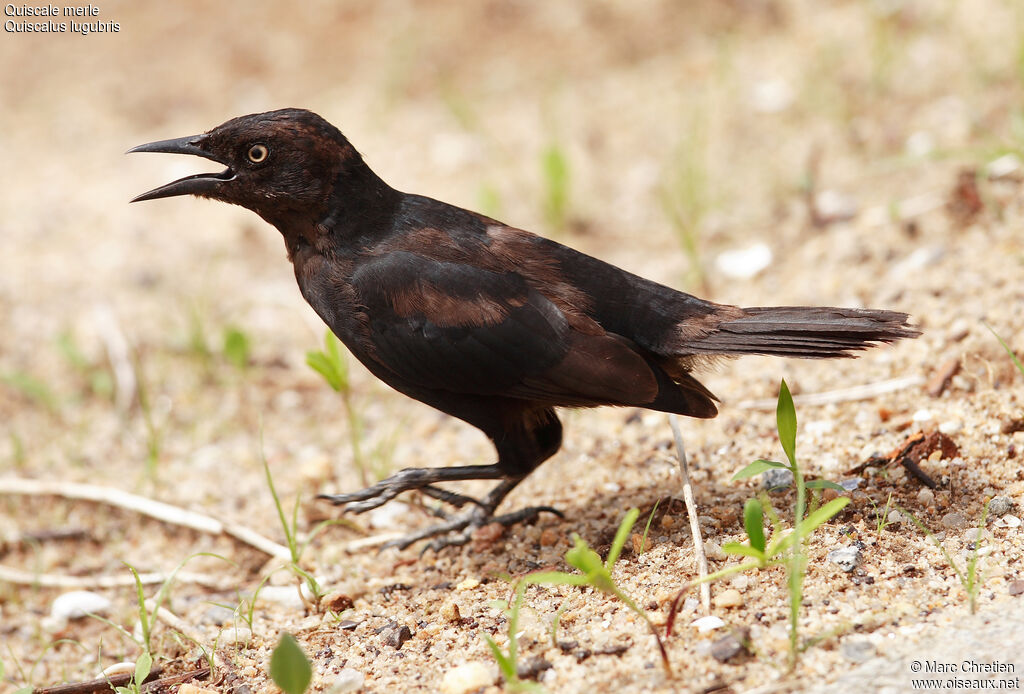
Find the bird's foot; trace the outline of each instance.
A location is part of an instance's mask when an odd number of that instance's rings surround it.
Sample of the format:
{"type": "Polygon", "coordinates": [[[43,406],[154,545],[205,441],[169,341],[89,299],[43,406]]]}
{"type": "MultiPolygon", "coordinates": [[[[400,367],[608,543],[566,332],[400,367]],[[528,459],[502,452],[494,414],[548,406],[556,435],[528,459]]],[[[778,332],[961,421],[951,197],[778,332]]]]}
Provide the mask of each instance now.
{"type": "Polygon", "coordinates": [[[402,551],[418,541],[433,538],[422,549],[421,554],[430,551],[439,552],[444,548],[462,546],[472,540],[475,532],[481,528],[493,524],[498,524],[506,528],[521,522],[533,520],[541,513],[548,512],[564,519],[564,514],[556,508],[548,506],[527,507],[510,513],[494,516],[492,510],[480,505],[462,514],[448,517],[442,522],[390,541],[382,546],[382,549],[394,547],[402,551]]]}
{"type": "Polygon", "coordinates": [[[438,482],[478,479],[489,479],[500,478],[505,475],[497,465],[469,466],[445,468],[410,468],[404,469],[377,483],[359,491],[349,493],[330,495],[320,495],[319,498],[327,500],[336,505],[343,506],[342,512],[362,513],[381,506],[405,491],[420,490],[429,496],[458,507],[471,503],[478,506],[484,506],[488,502],[481,502],[470,497],[438,488],[434,484],[438,482]]]}

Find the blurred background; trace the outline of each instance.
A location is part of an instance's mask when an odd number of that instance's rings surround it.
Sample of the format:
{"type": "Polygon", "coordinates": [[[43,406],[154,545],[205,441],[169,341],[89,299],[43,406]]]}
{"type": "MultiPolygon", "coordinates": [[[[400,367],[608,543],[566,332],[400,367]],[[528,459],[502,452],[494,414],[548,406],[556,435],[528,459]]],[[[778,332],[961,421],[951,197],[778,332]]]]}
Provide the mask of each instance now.
{"type": "MultiPolygon", "coordinates": [[[[280,464],[284,489],[357,486],[341,401],[304,365],[305,353],[322,345],[323,328],[300,298],[278,233],[245,209],[181,198],[129,206],[132,196],[212,164],[168,155],[123,155],[134,144],[202,132],[236,115],[290,106],[312,109],[342,129],[378,173],[395,188],[439,198],[551,237],[662,282],[728,303],[873,305],[912,311],[927,329],[988,315],[1011,342],[1024,340],[1019,310],[1022,255],[1018,219],[1024,120],[1024,4],[1016,0],[572,0],[563,2],[414,0],[100,2],[96,21],[119,23],[117,33],[3,34],[0,44],[0,466],[5,473],[112,484],[172,501],[221,509],[272,529],[255,438],[263,430],[267,459],[280,464]]],[[[481,436],[394,395],[354,365],[350,377],[360,409],[364,458],[374,476],[405,465],[478,462],[492,453],[481,436]]],[[[756,359],[743,376],[715,373],[709,383],[725,399],[774,396],[780,372],[800,375],[807,391],[836,384],[844,372],[803,364],[758,369],[756,359]]],[[[0,585],[0,636],[32,628],[17,618],[34,598],[0,585]]],[[[843,385],[894,376],[892,351],[865,358],[843,385]]],[[[928,336],[900,350],[903,371],[923,371],[942,341],[928,336]]],[[[34,524],[67,522],[65,506],[32,508],[34,524]]],[[[29,507],[1,498],[0,523],[13,528],[29,507]]],[[[118,570],[117,552],[103,552],[75,570],[118,570]]],[[[55,550],[30,561],[59,568],[68,559],[55,550]]],[[[104,546],[124,538],[110,529],[104,546]]],[[[160,544],[150,556],[174,555],[160,544]]]]}

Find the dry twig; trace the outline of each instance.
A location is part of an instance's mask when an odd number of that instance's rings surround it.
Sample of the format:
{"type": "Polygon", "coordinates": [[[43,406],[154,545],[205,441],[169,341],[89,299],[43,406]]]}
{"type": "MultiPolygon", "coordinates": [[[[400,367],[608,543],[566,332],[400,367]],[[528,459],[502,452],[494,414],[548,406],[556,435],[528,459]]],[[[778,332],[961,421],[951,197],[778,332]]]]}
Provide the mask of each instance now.
{"type": "Polygon", "coordinates": [[[288,548],[260,535],[254,531],[238,524],[223,522],[206,515],[113,488],[86,484],[49,480],[36,480],[20,478],[0,478],[0,494],[48,495],[107,504],[139,513],[167,523],[178,525],[213,535],[224,533],[273,557],[289,561],[291,556],[288,548]]]}
{"type": "MultiPolygon", "coordinates": [[[[683,482],[683,495],[691,530],[694,545],[695,561],[697,565],[698,577],[703,581],[708,574],[707,560],[704,550],[702,535],[700,530],[695,501],[689,477],[687,459],[678,421],[678,415],[670,414],[669,420],[675,441],[677,454],[683,482]]],[[[700,587],[701,600],[705,613],[710,614],[710,589],[707,582],[701,582],[700,587]]]]}

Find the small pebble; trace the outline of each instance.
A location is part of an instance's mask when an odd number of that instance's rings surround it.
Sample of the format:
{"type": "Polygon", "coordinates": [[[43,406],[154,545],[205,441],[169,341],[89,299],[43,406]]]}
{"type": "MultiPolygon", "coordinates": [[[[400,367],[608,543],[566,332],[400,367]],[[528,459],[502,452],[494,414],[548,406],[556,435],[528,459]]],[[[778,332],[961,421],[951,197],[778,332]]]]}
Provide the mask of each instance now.
{"type": "Polygon", "coordinates": [[[386,630],[382,634],[382,639],[384,644],[399,650],[405,642],[412,638],[412,634],[408,626],[402,625],[400,626],[395,626],[386,630]]]}
{"type": "Polygon", "coordinates": [[[717,639],[711,644],[710,653],[714,658],[720,662],[726,662],[735,657],[747,652],[744,642],[749,642],[749,629],[742,629],[739,634],[727,634],[717,639]]]}
{"type": "Polygon", "coordinates": [[[548,527],[543,529],[540,535],[539,541],[541,546],[553,546],[558,542],[560,537],[559,533],[552,528],[548,527]]]}
{"type": "Polygon", "coordinates": [[[476,588],[480,585],[480,581],[475,578],[470,577],[465,579],[455,586],[455,590],[472,590],[476,588]]]}
{"type": "Polygon", "coordinates": [[[855,663],[862,663],[872,658],[876,653],[876,648],[870,641],[864,638],[852,637],[848,637],[841,642],[840,651],[844,658],[855,663]]]}
{"type": "Polygon", "coordinates": [[[50,615],[53,619],[62,620],[77,619],[92,614],[104,614],[110,611],[112,604],[110,600],[102,595],[88,591],[72,591],[58,596],[52,603],[50,615]]]}
{"type": "Polygon", "coordinates": [[[197,686],[197,685],[190,683],[183,683],[177,690],[178,694],[218,694],[213,690],[197,686]]]}
{"type": "Polygon", "coordinates": [[[1002,495],[993,497],[989,503],[988,508],[989,514],[996,517],[1002,516],[1010,512],[1014,507],[1014,502],[1007,496],[1002,495]]]}
{"type": "Polygon", "coordinates": [[[711,540],[709,540],[704,543],[704,550],[706,558],[717,561],[723,560],[727,558],[727,556],[719,544],[711,540]]]}
{"type": "Polygon", "coordinates": [[[927,506],[932,504],[935,499],[935,494],[929,487],[922,487],[917,495],[917,499],[920,504],[927,506]]]}
{"type": "Polygon", "coordinates": [[[720,628],[725,625],[725,622],[720,618],[716,616],[706,616],[697,619],[691,623],[691,626],[696,627],[701,633],[720,628]]]}
{"type": "Polygon", "coordinates": [[[863,556],[860,549],[852,545],[848,545],[830,551],[827,556],[828,560],[836,564],[845,572],[851,572],[862,562],[863,556]]]}
{"type": "Polygon", "coordinates": [[[793,484],[794,478],[793,474],[790,470],[781,468],[773,468],[764,472],[762,476],[762,484],[764,489],[768,491],[780,491],[785,489],[793,484]]]}
{"type": "Polygon", "coordinates": [[[977,527],[966,528],[963,534],[963,537],[966,542],[976,542],[981,539],[984,539],[989,536],[988,531],[977,527]]]}
{"type": "Polygon", "coordinates": [[[950,529],[955,529],[963,527],[967,525],[967,520],[965,516],[958,512],[951,512],[943,515],[941,522],[944,527],[950,529]]]}
{"type": "Polygon", "coordinates": [[[250,644],[253,636],[252,632],[249,628],[240,626],[234,626],[223,630],[218,640],[218,644],[229,645],[237,645],[246,646],[250,644]]]}
{"type": "Polygon", "coordinates": [[[950,420],[941,423],[938,428],[941,433],[948,435],[956,434],[963,429],[963,425],[962,421],[956,420],[950,420]]]}
{"type": "Polygon", "coordinates": [[[496,680],[495,675],[489,667],[479,662],[472,662],[460,665],[446,672],[442,680],[440,689],[443,694],[465,694],[491,685],[496,680]]]}
{"type": "Polygon", "coordinates": [[[447,600],[442,606],[440,610],[440,615],[445,621],[454,623],[460,621],[461,617],[460,611],[458,605],[452,600],[447,600]]]}
{"type": "Polygon", "coordinates": [[[1022,524],[1021,519],[1014,515],[1008,514],[996,519],[994,526],[1001,528],[1019,528],[1022,524]]]}
{"type": "Polygon", "coordinates": [[[365,682],[365,675],[357,669],[346,667],[339,672],[327,686],[327,690],[328,694],[343,694],[357,691],[363,687],[365,682]]]}
{"type": "Polygon", "coordinates": [[[860,477],[850,478],[839,481],[839,485],[846,491],[856,491],[864,481],[864,478],[860,477]]]}
{"type": "Polygon", "coordinates": [[[930,410],[926,409],[918,409],[912,416],[912,421],[916,423],[921,423],[931,421],[933,417],[933,415],[930,410]]]}
{"type": "Polygon", "coordinates": [[[321,604],[325,608],[334,612],[340,612],[352,608],[354,604],[353,598],[346,593],[341,591],[334,591],[329,593],[322,599],[321,604]]]}
{"type": "Polygon", "coordinates": [[[888,512],[886,519],[886,522],[890,524],[898,524],[904,520],[903,515],[899,510],[893,509],[888,512]]]}
{"type": "Polygon", "coordinates": [[[1008,594],[1012,596],[1016,596],[1024,593],[1024,580],[1020,579],[1017,579],[1010,582],[1008,586],[1008,594]]]}
{"type": "Polygon", "coordinates": [[[746,248],[729,250],[719,254],[715,260],[716,267],[720,273],[732,278],[745,279],[752,278],[770,265],[772,261],[772,251],[765,243],[756,243],[746,248]]]}
{"type": "Polygon", "coordinates": [[[712,603],[717,607],[721,608],[738,607],[744,605],[744,599],[738,590],[734,588],[730,588],[723,591],[715,596],[712,603]]]}
{"type": "Polygon", "coordinates": [[[633,552],[638,555],[642,554],[653,546],[653,540],[649,535],[645,538],[641,533],[632,533],[630,538],[633,552]]]}

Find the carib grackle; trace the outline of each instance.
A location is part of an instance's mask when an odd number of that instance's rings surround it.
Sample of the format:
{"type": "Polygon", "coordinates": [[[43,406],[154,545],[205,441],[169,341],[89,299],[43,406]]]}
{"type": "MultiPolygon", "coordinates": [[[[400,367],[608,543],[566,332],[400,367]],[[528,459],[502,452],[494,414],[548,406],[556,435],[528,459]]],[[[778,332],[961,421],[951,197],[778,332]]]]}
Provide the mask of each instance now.
{"type": "Polygon", "coordinates": [[[192,154],[227,166],[223,172],[191,175],[137,196],[134,202],[189,194],[242,205],[280,230],[302,295],[365,368],[394,389],[481,429],[494,444],[499,460],[489,465],[405,469],[361,491],[323,497],[357,514],[377,507],[411,489],[469,511],[395,542],[401,548],[421,539],[434,538],[428,548],[466,543],[473,530],[494,521],[509,525],[555,509],[535,506],[495,517],[496,506],[527,475],[560,448],[563,431],[555,407],[631,406],[701,418],[716,416],[715,396],[691,375],[693,369],[714,356],[755,354],[810,358],[848,357],[856,350],[918,335],[903,312],[823,307],[739,307],[709,302],[635,275],[553,241],[431,198],[396,191],[376,175],[338,129],[308,110],[286,109],[234,118],[204,134],[144,144],[129,151],[192,154]],[[481,501],[438,487],[438,482],[492,478],[501,481],[481,501]]]}

